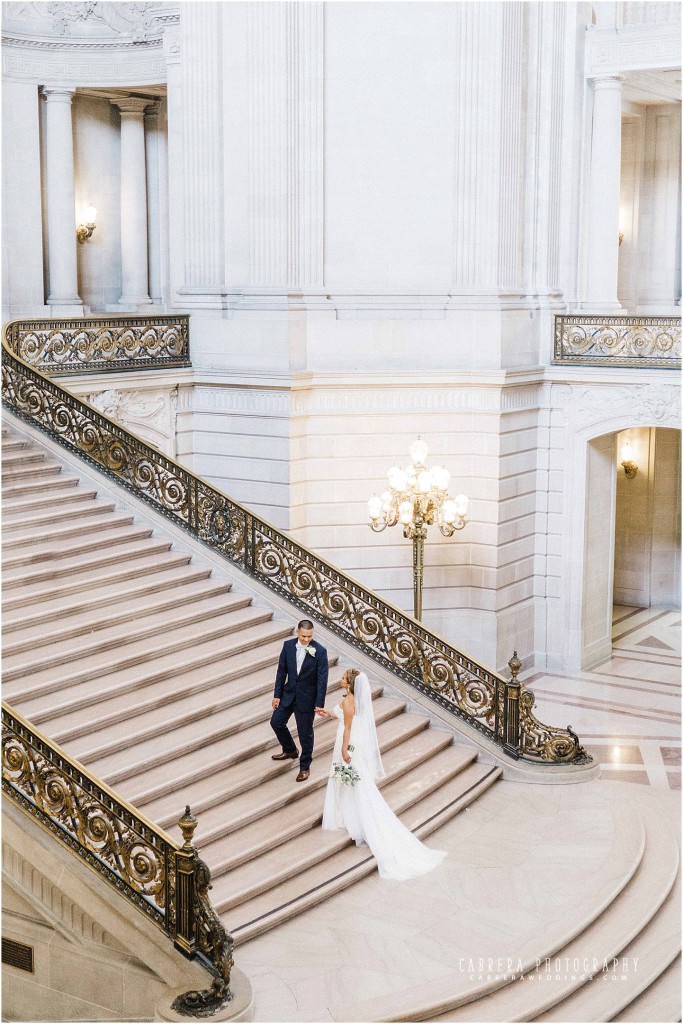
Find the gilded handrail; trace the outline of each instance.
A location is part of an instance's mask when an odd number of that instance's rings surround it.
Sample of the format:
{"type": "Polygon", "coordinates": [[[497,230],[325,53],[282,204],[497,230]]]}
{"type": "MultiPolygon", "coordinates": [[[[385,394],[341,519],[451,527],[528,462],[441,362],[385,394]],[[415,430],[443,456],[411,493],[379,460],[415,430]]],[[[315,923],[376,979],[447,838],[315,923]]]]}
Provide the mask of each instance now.
{"type": "Polygon", "coordinates": [[[12,323],[14,351],[24,361],[50,375],[74,374],[94,371],[109,372],[129,369],[185,367],[191,365],[189,353],[189,316],[145,315],[126,314],[117,316],[73,318],[55,320],[39,318],[12,323]]]}
{"type": "Polygon", "coordinates": [[[572,732],[542,725],[533,717],[518,718],[519,728],[512,729],[506,719],[514,704],[505,695],[512,683],[467,657],[452,645],[349,576],[173,460],[154,449],[15,354],[21,321],[14,321],[4,329],[3,402],[16,413],[89,461],[225,558],[387,668],[481,734],[500,745],[506,754],[544,763],[587,763],[591,760],[572,732]],[[534,731],[532,736],[523,736],[525,728],[534,731]]]}
{"type": "Polygon", "coordinates": [[[215,1012],[229,1001],[233,942],[207,899],[211,874],[191,842],[196,822],[188,807],[179,822],[185,842],[181,847],[162,829],[139,812],[7,704],[2,701],[2,785],[4,794],[168,935],[183,954],[200,960],[212,976],[212,987],[202,992],[189,992],[175,1000],[179,1005],[202,1006],[215,1012]],[[188,817],[193,825],[187,834],[188,817]]]}
{"type": "Polygon", "coordinates": [[[555,336],[552,363],[557,365],[600,366],[681,369],[681,319],[677,317],[627,315],[609,316],[582,314],[578,315],[559,315],[555,317],[555,336]]]}

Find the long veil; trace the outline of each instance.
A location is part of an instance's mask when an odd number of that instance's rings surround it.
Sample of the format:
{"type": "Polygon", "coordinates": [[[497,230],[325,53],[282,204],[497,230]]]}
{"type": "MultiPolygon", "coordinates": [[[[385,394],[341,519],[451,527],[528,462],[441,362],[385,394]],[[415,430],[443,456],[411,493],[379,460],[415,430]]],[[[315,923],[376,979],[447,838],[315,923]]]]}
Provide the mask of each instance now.
{"type": "Polygon", "coordinates": [[[354,694],[355,716],[357,720],[356,729],[360,734],[359,739],[363,753],[363,757],[372,774],[374,780],[383,779],[386,773],[383,768],[372,707],[372,693],[367,675],[361,672],[355,679],[354,694]]]}

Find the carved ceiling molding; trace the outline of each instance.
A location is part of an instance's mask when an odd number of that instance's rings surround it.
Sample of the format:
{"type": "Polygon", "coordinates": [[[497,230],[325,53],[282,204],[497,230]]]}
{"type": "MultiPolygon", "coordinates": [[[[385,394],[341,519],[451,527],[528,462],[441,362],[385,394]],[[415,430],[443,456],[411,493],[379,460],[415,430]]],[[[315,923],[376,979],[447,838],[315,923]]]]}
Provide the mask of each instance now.
{"type": "Polygon", "coordinates": [[[3,4],[3,42],[7,45],[43,49],[100,49],[160,46],[165,27],[180,23],[180,7],[178,3],[151,2],[112,2],[108,0],[86,0],[86,2],[11,2],[3,4]]]}

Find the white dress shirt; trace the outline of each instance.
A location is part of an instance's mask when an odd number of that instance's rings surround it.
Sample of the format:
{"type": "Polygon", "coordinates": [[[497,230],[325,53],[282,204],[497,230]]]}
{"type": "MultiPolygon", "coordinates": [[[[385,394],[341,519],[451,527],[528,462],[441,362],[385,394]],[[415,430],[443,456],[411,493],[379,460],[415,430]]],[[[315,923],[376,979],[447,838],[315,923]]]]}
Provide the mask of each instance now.
{"type": "Polygon", "coordinates": [[[306,647],[301,645],[300,641],[297,641],[296,650],[296,654],[297,674],[300,673],[303,662],[306,655],[306,647]]]}

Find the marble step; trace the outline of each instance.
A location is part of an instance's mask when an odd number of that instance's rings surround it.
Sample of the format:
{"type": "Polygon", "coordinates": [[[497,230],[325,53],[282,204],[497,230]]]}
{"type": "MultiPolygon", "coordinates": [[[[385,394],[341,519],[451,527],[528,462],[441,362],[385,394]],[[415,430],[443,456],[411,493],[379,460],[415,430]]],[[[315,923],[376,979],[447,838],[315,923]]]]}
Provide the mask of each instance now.
{"type": "Polygon", "coordinates": [[[120,722],[127,722],[127,735],[150,736],[173,714],[175,721],[181,723],[193,717],[206,716],[260,694],[272,694],[276,666],[281,648],[280,640],[243,653],[229,670],[223,661],[200,674],[193,671],[171,679],[165,678],[147,686],[139,694],[117,693],[103,700],[98,700],[96,708],[89,704],[75,711],[54,715],[48,710],[43,721],[49,723],[50,735],[61,744],[89,736],[93,743],[106,743],[110,737],[120,736],[120,722]]]}
{"type": "MultiPolygon", "coordinates": [[[[237,947],[272,929],[335,895],[376,870],[376,863],[366,846],[356,847],[344,833],[322,833],[336,849],[324,861],[307,869],[290,871],[289,877],[279,884],[275,894],[269,891],[241,904],[233,910],[221,915],[225,926],[231,931],[237,947]]],[[[424,840],[437,828],[456,815],[490,787],[501,774],[501,769],[475,762],[456,774],[451,780],[402,813],[396,804],[391,804],[406,826],[424,840]]],[[[437,841],[431,845],[438,849],[437,841]]],[[[373,1019],[348,1017],[347,1019],[373,1019]]]]}
{"type": "Polygon", "coordinates": [[[166,660],[180,655],[194,659],[197,655],[197,647],[203,645],[205,650],[218,643],[217,655],[228,635],[237,633],[270,620],[273,614],[267,609],[241,608],[219,622],[212,620],[201,627],[195,624],[180,627],[170,636],[163,634],[155,644],[146,638],[124,645],[112,652],[109,660],[101,658],[98,651],[88,654],[66,667],[60,665],[58,671],[50,668],[37,671],[30,676],[24,675],[19,685],[12,688],[11,681],[5,687],[8,699],[13,703],[36,698],[58,691],[63,694],[68,690],[74,691],[80,684],[90,684],[129,672],[151,663],[156,667],[166,660]]]}
{"type": "MultiPolygon", "coordinates": [[[[215,793],[222,786],[229,787],[236,780],[249,783],[250,776],[260,778],[269,765],[276,764],[283,771],[290,769],[295,762],[272,762],[269,757],[281,749],[270,727],[257,723],[232,737],[229,743],[219,741],[178,757],[174,765],[174,774],[170,777],[166,765],[158,765],[146,771],[142,777],[123,780],[116,786],[125,799],[142,809],[153,801],[172,793],[185,794],[193,784],[210,779],[210,793],[215,793]]],[[[332,751],[334,741],[334,730],[329,722],[316,717],[314,722],[316,759],[326,750],[332,751]]],[[[405,701],[383,698],[377,708],[377,714],[382,716],[382,720],[405,710],[405,701]]],[[[296,730],[292,727],[292,734],[296,736],[296,730]]],[[[192,804],[188,798],[183,802],[192,804]]]]}
{"type": "Polygon", "coordinates": [[[43,466],[41,473],[25,480],[19,479],[15,482],[3,481],[2,488],[2,505],[10,510],[16,508],[16,499],[24,499],[30,496],[48,496],[55,500],[60,500],[62,490],[78,488],[80,481],[79,477],[61,471],[61,467],[57,465],[51,468],[43,466]]]}
{"type": "Polygon", "coordinates": [[[71,525],[75,520],[78,527],[82,521],[92,516],[103,515],[114,511],[116,506],[113,501],[98,499],[95,492],[87,492],[83,498],[83,492],[79,491],[75,500],[64,506],[47,503],[46,508],[39,512],[28,510],[16,517],[13,521],[3,512],[3,537],[7,543],[13,536],[22,536],[32,532],[35,537],[42,530],[52,527],[56,524],[67,523],[71,525]]]}
{"type": "MultiPolygon", "coordinates": [[[[98,604],[105,608],[119,601],[119,607],[127,608],[138,599],[162,595],[169,590],[178,590],[209,578],[212,570],[193,565],[187,557],[176,565],[177,555],[169,568],[167,560],[160,560],[158,570],[151,575],[138,577],[127,574],[107,585],[103,584],[98,590],[98,604]]],[[[93,606],[92,594],[78,594],[74,600],[67,601],[60,595],[51,600],[51,593],[47,593],[39,611],[21,606],[9,611],[3,605],[2,630],[4,635],[27,629],[40,628],[43,624],[51,630],[59,622],[91,614],[93,606]]]]}
{"type": "Polygon", "coordinates": [[[7,453],[8,454],[22,451],[27,449],[27,442],[17,437],[10,437],[7,439],[3,438],[2,443],[2,453],[3,459],[7,453]]]}
{"type": "MultiPolygon", "coordinates": [[[[206,666],[219,665],[227,671],[242,663],[233,659],[254,649],[288,637],[292,628],[269,622],[243,629],[238,633],[207,645],[199,652],[191,648],[180,653],[163,651],[150,663],[141,664],[124,671],[115,671],[103,676],[65,687],[60,682],[55,689],[62,691],[59,700],[55,698],[51,687],[46,700],[45,694],[37,695],[28,694],[20,700],[7,694],[8,700],[36,725],[88,707],[92,709],[92,717],[96,717],[95,705],[110,698],[132,694],[134,699],[144,700],[147,695],[147,687],[183,676],[201,680],[201,673],[206,666]]],[[[163,703],[164,698],[162,693],[157,699],[163,703]]]]}
{"type": "Polygon", "coordinates": [[[164,637],[170,632],[175,634],[174,641],[181,630],[194,626],[199,627],[198,632],[203,632],[204,625],[218,618],[249,607],[252,599],[247,595],[220,595],[209,594],[175,608],[172,616],[165,610],[150,611],[133,623],[128,621],[107,626],[81,636],[53,642],[47,649],[40,648],[34,658],[21,653],[3,657],[3,673],[5,684],[24,678],[41,676],[68,663],[74,669],[83,658],[99,657],[105,652],[116,651],[116,657],[121,658],[129,648],[144,641],[157,647],[164,644],[164,637]]]}
{"type": "Polygon", "coordinates": [[[45,454],[39,451],[31,451],[27,449],[7,450],[3,443],[2,450],[2,465],[3,473],[14,469],[14,467],[28,465],[34,465],[45,462],[46,458],[45,454]]]}
{"type": "MultiPolygon", "coordinates": [[[[205,806],[201,813],[202,845],[216,873],[231,870],[257,856],[270,846],[276,845],[270,825],[263,831],[267,816],[284,808],[290,811],[290,834],[295,835],[313,825],[320,816],[323,798],[321,794],[326,785],[332,747],[322,739],[329,741],[331,733],[336,734],[336,723],[322,723],[317,735],[320,742],[314,751],[316,766],[306,784],[296,784],[295,777],[298,771],[298,759],[268,779],[269,757],[251,765],[251,788],[242,787],[238,793],[227,793],[216,798],[212,806],[205,806]]],[[[378,736],[383,755],[390,759],[385,766],[388,774],[405,771],[416,755],[408,742],[427,729],[430,720],[425,716],[398,713],[385,718],[382,714],[378,727],[378,736]],[[400,744],[400,758],[391,759],[395,747],[400,744]]],[[[276,830],[278,846],[285,830],[276,830]]],[[[381,698],[377,698],[378,712],[381,708],[381,698]]],[[[277,767],[282,768],[282,763],[270,761],[277,767]]],[[[447,736],[445,746],[452,738],[447,736]]]]}
{"type": "Polygon", "coordinates": [[[51,538],[46,538],[46,543],[36,544],[27,551],[13,551],[3,555],[3,570],[8,574],[17,575],[15,569],[34,567],[38,575],[32,577],[30,572],[25,575],[27,579],[41,579],[39,572],[50,573],[61,570],[62,560],[76,554],[84,557],[92,552],[113,550],[116,546],[127,541],[140,540],[152,536],[152,528],[141,524],[128,523],[111,530],[104,537],[99,533],[87,536],[81,535],[80,531],[69,538],[61,538],[57,541],[51,538]]]}
{"type": "Polygon", "coordinates": [[[25,459],[17,459],[9,464],[3,457],[2,466],[3,493],[15,483],[24,482],[30,482],[37,478],[48,478],[61,473],[62,469],[60,464],[49,461],[44,458],[37,459],[28,455],[25,459]]]}
{"type": "MultiPolygon", "coordinates": [[[[277,874],[275,863],[279,855],[274,852],[287,843],[288,861],[293,857],[302,869],[305,865],[306,851],[322,850],[317,828],[321,821],[332,751],[328,750],[323,758],[316,750],[316,772],[307,783],[295,783],[298,766],[269,783],[227,802],[221,820],[218,807],[202,814],[202,855],[210,866],[215,889],[223,875],[228,874],[232,894],[241,893],[233,906],[269,886],[277,874]],[[226,817],[233,827],[226,829],[226,817]],[[314,829],[315,839],[310,838],[314,829]]],[[[450,756],[440,763],[435,756],[452,744],[452,735],[428,729],[429,721],[421,716],[398,714],[378,727],[386,776],[382,788],[390,793],[392,782],[403,779],[405,797],[422,798],[428,786],[433,787],[442,784],[449,772],[455,773],[476,757],[462,750],[460,759],[450,756]]],[[[228,909],[228,904],[222,903],[222,909],[228,909]]]]}
{"type": "Polygon", "coordinates": [[[655,981],[624,1009],[610,1020],[617,1022],[641,1022],[641,1024],[665,1024],[681,1020],[681,991],[682,987],[681,966],[681,954],[659,975],[655,981]]]}
{"type": "Polygon", "coordinates": [[[134,523],[134,515],[125,513],[101,514],[98,509],[92,514],[85,514],[75,527],[69,518],[65,525],[59,526],[52,525],[51,529],[39,535],[35,525],[30,523],[23,529],[18,529],[8,537],[4,537],[2,545],[3,553],[13,554],[29,547],[38,557],[42,551],[73,537],[76,531],[80,537],[86,538],[92,534],[107,534],[111,531],[134,523]]]}
{"type": "MultiPolygon", "coordinates": [[[[30,514],[47,510],[55,515],[55,508],[73,504],[80,504],[86,500],[93,501],[97,495],[96,490],[82,486],[75,486],[79,484],[78,478],[63,477],[69,482],[67,488],[58,492],[58,502],[56,493],[42,490],[33,495],[4,498],[2,504],[3,520],[11,522],[20,522],[23,527],[30,514]]],[[[64,516],[70,514],[62,509],[61,514],[64,516]]]]}
{"type": "MultiPolygon", "coordinates": [[[[607,891],[603,905],[593,905],[589,913],[560,946],[546,941],[536,954],[541,961],[547,957],[583,961],[586,956],[610,960],[627,954],[631,942],[638,943],[643,932],[669,898],[677,877],[679,865],[678,845],[667,823],[640,807],[637,812],[643,843],[641,855],[634,858],[632,871],[617,884],[617,891],[607,891]]],[[[396,1016],[379,1016],[378,1020],[422,1020],[450,1022],[496,1022],[610,1020],[608,1009],[596,1010],[596,1002],[607,989],[613,1001],[615,988],[627,993],[628,987],[624,982],[581,982],[581,972],[566,971],[551,981],[529,981],[485,983],[465,997],[448,998],[443,983],[433,985],[421,1005],[416,1002],[396,1016]]],[[[546,973],[542,964],[527,973],[538,976],[546,973]]],[[[372,1012],[372,1003],[354,1008],[359,1012],[372,1012]]]]}
{"type": "Polygon", "coordinates": [[[191,555],[180,552],[176,553],[166,550],[160,554],[146,552],[138,556],[134,562],[110,565],[90,574],[84,579],[81,574],[70,577],[66,583],[41,583],[23,587],[16,595],[3,599],[3,615],[16,609],[37,603],[61,601],[65,596],[81,595],[86,591],[96,591],[99,600],[103,587],[118,582],[128,582],[136,578],[175,568],[186,566],[191,562],[191,555]]]}
{"type": "Polygon", "coordinates": [[[60,580],[70,576],[82,576],[87,577],[96,570],[127,561],[135,562],[139,557],[171,551],[172,541],[161,538],[152,538],[148,536],[138,540],[127,541],[124,537],[119,544],[109,545],[103,550],[101,544],[97,553],[67,552],[64,557],[49,565],[29,568],[21,567],[6,570],[3,581],[5,590],[26,587],[52,579],[56,577],[60,580]]]}
{"type": "Polygon", "coordinates": [[[91,605],[66,617],[62,615],[54,620],[43,613],[38,622],[33,622],[22,629],[20,621],[10,633],[11,640],[3,641],[3,652],[6,657],[24,653],[103,630],[126,623],[141,620],[144,615],[166,614],[195,600],[202,600],[209,597],[218,598],[230,592],[231,583],[217,583],[210,579],[201,578],[170,590],[163,590],[157,593],[148,593],[143,596],[124,599],[119,608],[114,609],[105,602],[96,608],[91,605]]]}

